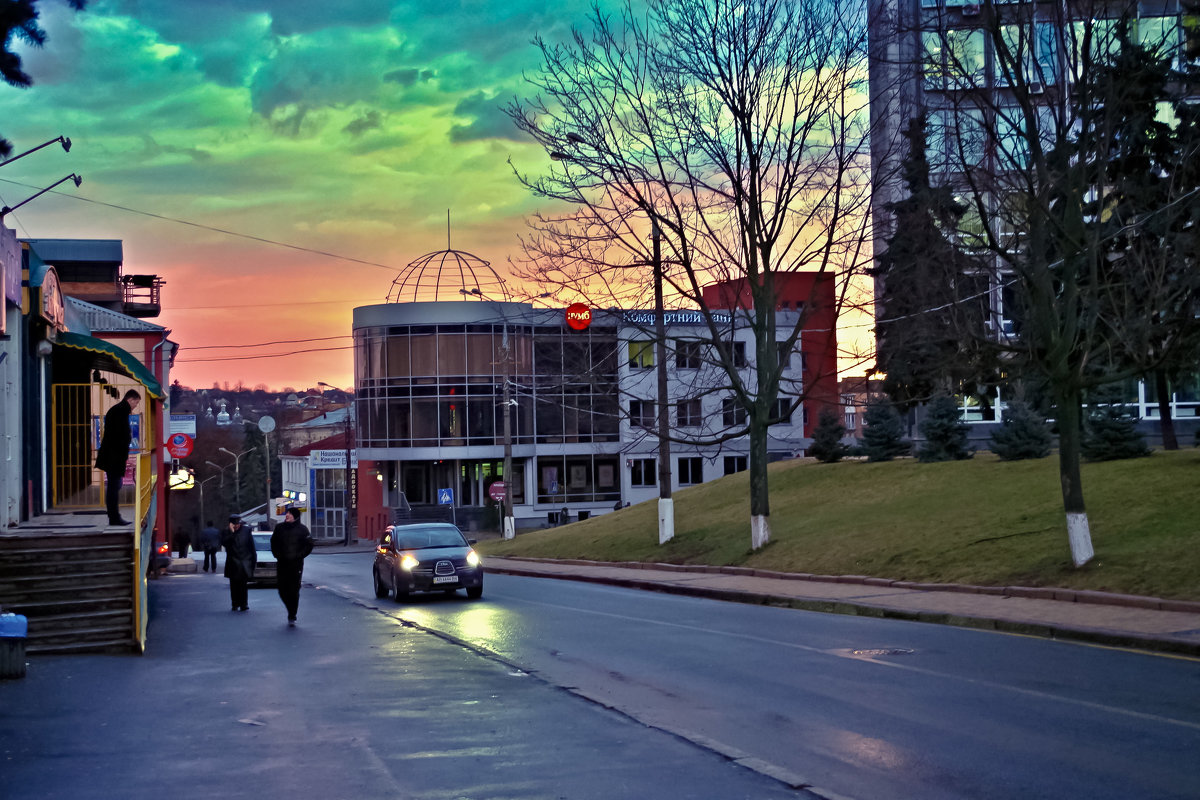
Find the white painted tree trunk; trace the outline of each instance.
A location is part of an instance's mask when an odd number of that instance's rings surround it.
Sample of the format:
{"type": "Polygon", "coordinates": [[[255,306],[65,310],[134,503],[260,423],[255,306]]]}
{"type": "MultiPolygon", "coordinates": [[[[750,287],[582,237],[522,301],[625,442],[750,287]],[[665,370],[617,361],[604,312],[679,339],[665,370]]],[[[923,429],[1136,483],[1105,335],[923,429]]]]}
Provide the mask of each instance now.
{"type": "Polygon", "coordinates": [[[669,498],[660,498],[658,501],[658,519],[659,541],[660,545],[664,544],[672,539],[674,535],[674,524],[673,499],[669,498]]]}
{"type": "Polygon", "coordinates": [[[1090,534],[1089,522],[1086,512],[1066,513],[1067,529],[1072,557],[1075,567],[1081,567],[1093,558],[1094,552],[1090,534]]]}
{"type": "Polygon", "coordinates": [[[751,521],[752,537],[752,550],[756,550],[764,546],[769,542],[770,538],[769,516],[765,515],[752,515],[751,521]]]}
{"type": "Polygon", "coordinates": [[[503,538],[507,540],[513,539],[515,536],[515,519],[511,516],[505,516],[503,519],[503,538]]]}

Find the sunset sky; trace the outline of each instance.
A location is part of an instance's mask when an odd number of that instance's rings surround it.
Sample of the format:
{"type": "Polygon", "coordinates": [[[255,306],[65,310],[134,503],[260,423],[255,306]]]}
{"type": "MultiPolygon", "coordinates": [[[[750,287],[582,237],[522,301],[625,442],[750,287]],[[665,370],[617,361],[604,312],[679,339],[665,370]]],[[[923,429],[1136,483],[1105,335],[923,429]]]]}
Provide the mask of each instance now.
{"type": "Polygon", "coordinates": [[[539,171],[548,161],[541,150],[522,140],[499,107],[512,96],[530,93],[521,74],[538,66],[534,34],[561,40],[572,26],[586,27],[587,0],[552,4],[519,0],[446,3],[300,0],[91,0],[80,14],[53,0],[38,4],[49,41],[40,51],[17,47],[35,84],[26,90],[0,85],[0,131],[18,153],[61,134],[72,138],[70,154],[54,145],[0,170],[0,202],[11,206],[73,171],[85,179],[78,190],[68,183],[4,218],[20,237],[122,239],[126,274],[154,273],[164,278],[162,324],[182,347],[172,375],[186,385],[204,387],[227,382],[274,387],[353,384],[349,339],[352,307],[383,301],[401,268],[423,254],[446,248],[446,209],[452,216],[452,246],[489,260],[501,274],[519,253],[517,237],[537,203],[516,181],[507,161],[539,171]],[[210,348],[297,339],[321,341],[235,350],[210,348]],[[320,351],[240,360],[205,360],[316,348],[320,351]],[[345,257],[341,259],[245,238],[253,237],[345,257]]]}

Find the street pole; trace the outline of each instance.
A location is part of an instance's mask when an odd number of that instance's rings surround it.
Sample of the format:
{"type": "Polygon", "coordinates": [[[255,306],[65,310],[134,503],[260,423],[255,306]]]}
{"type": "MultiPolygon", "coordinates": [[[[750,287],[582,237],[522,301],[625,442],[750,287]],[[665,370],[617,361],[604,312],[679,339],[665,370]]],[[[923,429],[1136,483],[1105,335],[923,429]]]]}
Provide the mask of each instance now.
{"type": "Polygon", "coordinates": [[[658,449],[658,478],[659,490],[658,515],[659,545],[665,544],[673,538],[674,524],[670,458],[668,389],[667,376],[667,350],[664,314],[663,281],[663,265],[661,255],[661,233],[657,220],[651,216],[652,230],[652,257],[654,273],[656,336],[657,341],[658,449]]]}
{"type": "Polygon", "coordinates": [[[207,525],[208,521],[206,517],[205,511],[204,488],[204,484],[218,477],[219,476],[210,476],[209,478],[203,479],[200,483],[200,522],[202,527],[207,525]]]}
{"type": "Polygon", "coordinates": [[[504,447],[503,476],[505,491],[502,507],[502,530],[504,539],[513,539],[515,535],[515,520],[513,519],[512,502],[514,488],[512,472],[512,437],[511,414],[512,407],[511,392],[512,360],[507,321],[505,321],[503,329],[503,338],[502,342],[504,367],[503,400],[503,425],[504,447]]]}
{"type": "Polygon", "coordinates": [[[345,510],[343,520],[343,544],[348,546],[350,542],[350,518],[352,510],[351,475],[351,419],[350,415],[351,407],[348,402],[344,409],[346,413],[345,422],[345,473],[344,478],[345,490],[344,494],[345,500],[345,510]]]}

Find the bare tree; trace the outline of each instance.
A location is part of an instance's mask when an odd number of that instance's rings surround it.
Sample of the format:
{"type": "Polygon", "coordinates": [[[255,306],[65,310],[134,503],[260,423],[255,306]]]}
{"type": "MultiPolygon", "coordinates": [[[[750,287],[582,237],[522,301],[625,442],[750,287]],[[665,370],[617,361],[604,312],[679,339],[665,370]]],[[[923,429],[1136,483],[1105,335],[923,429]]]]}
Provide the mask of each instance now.
{"type": "MultiPolygon", "coordinates": [[[[1136,18],[1137,4],[1074,2],[1055,4],[1009,4],[986,1],[979,5],[918,11],[916,4],[881,4],[902,44],[888,51],[900,55],[890,67],[909,76],[906,109],[928,113],[930,169],[970,207],[953,232],[958,246],[983,263],[992,291],[991,342],[1005,355],[1011,373],[1043,379],[1053,397],[1058,431],[1061,490],[1073,563],[1080,567],[1092,558],[1093,550],[1080,473],[1082,403],[1087,389],[1135,376],[1154,366],[1149,339],[1133,342],[1130,336],[1147,336],[1147,326],[1133,324],[1147,296],[1164,303],[1179,304],[1163,277],[1172,271],[1140,269],[1136,285],[1119,279],[1113,256],[1117,235],[1108,223],[1111,211],[1129,199],[1113,157],[1129,129],[1118,109],[1129,105],[1140,85],[1110,68],[1120,47],[1122,19],[1136,18]],[[1118,360],[1117,353],[1146,355],[1135,359],[1118,360]]],[[[1139,20],[1138,40],[1163,48],[1178,40],[1177,16],[1139,20]]],[[[1135,227],[1163,209],[1140,208],[1126,220],[1135,227]]]]}
{"type": "Polygon", "coordinates": [[[704,319],[693,344],[736,408],[700,437],[671,432],[677,440],[709,444],[749,435],[751,547],[757,549],[769,542],[768,426],[798,408],[811,384],[788,381],[780,354],[798,350],[802,330],[822,313],[834,321],[845,306],[855,277],[869,264],[869,176],[865,15],[863,6],[812,0],[650,0],[644,18],[627,5],[616,19],[594,9],[589,33],[576,31],[568,44],[536,39],[544,64],[529,79],[536,96],[511,103],[506,112],[556,160],[542,177],[518,176],[535,195],[565,204],[564,212],[533,217],[520,277],[582,297],[599,307],[638,307],[650,291],[649,270],[659,271],[668,305],[696,310],[704,319]],[[790,273],[815,272],[814,287],[836,285],[832,308],[820,308],[815,293],[799,309],[781,310],[779,298],[790,273]],[[749,331],[753,344],[744,363],[733,344],[737,331],[749,331]]]}

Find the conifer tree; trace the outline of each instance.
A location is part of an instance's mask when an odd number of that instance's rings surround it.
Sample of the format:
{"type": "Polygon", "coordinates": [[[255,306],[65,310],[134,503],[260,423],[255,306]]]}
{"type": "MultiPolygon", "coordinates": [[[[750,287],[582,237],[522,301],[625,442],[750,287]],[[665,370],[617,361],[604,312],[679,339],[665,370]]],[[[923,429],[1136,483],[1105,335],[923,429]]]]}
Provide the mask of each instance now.
{"type": "Polygon", "coordinates": [[[893,405],[885,400],[874,400],[869,402],[864,415],[863,450],[871,462],[889,461],[899,456],[907,455],[911,449],[911,443],[904,440],[904,427],[899,415],[893,405]]]}
{"type": "Polygon", "coordinates": [[[931,462],[970,459],[973,454],[968,441],[968,426],[962,421],[958,403],[951,397],[943,394],[935,397],[925,408],[925,415],[920,426],[920,431],[925,440],[917,453],[918,461],[931,462]]]}
{"type": "Polygon", "coordinates": [[[818,419],[818,424],[813,433],[813,441],[808,450],[808,454],[824,463],[832,463],[841,459],[847,453],[847,447],[841,442],[847,431],[841,421],[841,417],[834,409],[826,407],[822,410],[818,419]]]}
{"type": "Polygon", "coordinates": [[[1100,397],[1101,402],[1094,403],[1086,419],[1082,444],[1082,455],[1090,461],[1100,461],[1142,457],[1151,454],[1143,435],[1137,430],[1135,417],[1129,407],[1119,402],[1102,402],[1106,398],[1100,397]]]}
{"type": "Polygon", "coordinates": [[[1007,461],[1044,458],[1052,452],[1053,438],[1048,425],[1043,417],[1035,413],[1029,406],[1022,402],[1015,401],[1008,404],[999,427],[992,431],[990,449],[1002,460],[1007,461]]]}

